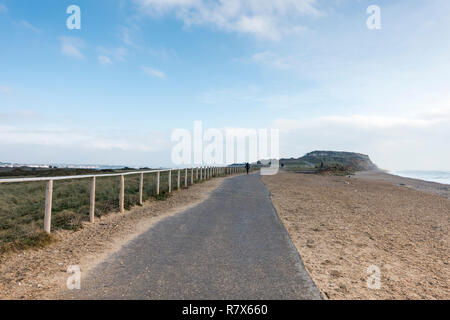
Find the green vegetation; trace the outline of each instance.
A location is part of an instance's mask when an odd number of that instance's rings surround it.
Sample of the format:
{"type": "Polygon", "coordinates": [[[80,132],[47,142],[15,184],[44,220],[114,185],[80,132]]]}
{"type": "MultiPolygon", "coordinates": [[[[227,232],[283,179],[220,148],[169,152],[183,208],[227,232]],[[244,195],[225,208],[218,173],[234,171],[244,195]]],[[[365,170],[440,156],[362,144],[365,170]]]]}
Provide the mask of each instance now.
{"type": "Polygon", "coordinates": [[[378,168],[372,162],[368,156],[363,154],[348,152],[322,151],[315,151],[297,159],[292,158],[290,159],[281,159],[280,164],[284,169],[294,171],[305,171],[315,173],[326,173],[338,175],[347,175],[359,171],[372,170],[378,168]]]}
{"type": "MultiPolygon", "coordinates": [[[[41,247],[51,242],[53,238],[43,232],[43,225],[46,181],[41,182],[35,182],[0,184],[0,253],[12,250],[17,250],[36,247],[41,247]]],[[[83,221],[88,221],[89,215],[90,191],[90,179],[81,179],[77,180],[70,180],[54,181],[52,216],[52,230],[80,230],[83,221]]],[[[96,179],[96,210],[94,214],[98,217],[119,210],[119,194],[120,190],[119,177],[104,177],[96,179]]],[[[129,170],[108,170],[104,171],[71,169],[13,169],[1,168],[0,173],[0,178],[35,177],[66,176],[92,174],[121,173],[129,170]]],[[[145,174],[143,193],[144,201],[152,197],[157,200],[166,200],[170,195],[168,191],[168,172],[161,172],[160,195],[156,195],[156,173],[145,174]]],[[[125,179],[125,209],[128,210],[139,203],[139,175],[127,175],[125,179]]],[[[177,171],[172,171],[172,190],[177,190],[177,171]]],[[[180,182],[183,187],[185,171],[181,170],[180,182]]],[[[190,184],[190,170],[187,177],[190,184]]]]}

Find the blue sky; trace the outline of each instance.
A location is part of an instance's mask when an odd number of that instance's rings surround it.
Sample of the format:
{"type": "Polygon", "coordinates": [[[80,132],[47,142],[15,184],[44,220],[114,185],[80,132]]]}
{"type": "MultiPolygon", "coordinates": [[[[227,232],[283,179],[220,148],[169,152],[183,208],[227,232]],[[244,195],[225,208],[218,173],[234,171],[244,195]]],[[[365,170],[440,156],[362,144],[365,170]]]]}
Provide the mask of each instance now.
{"type": "Polygon", "coordinates": [[[281,128],[281,156],[299,156],[316,149],[356,151],[369,154],[380,167],[393,170],[410,169],[432,169],[450,170],[449,159],[450,115],[450,2],[442,0],[379,1],[335,0],[247,0],[212,1],[200,0],[130,0],[62,1],[0,0],[0,161],[44,163],[85,163],[166,166],[170,164],[170,134],[174,128],[192,129],[193,121],[202,120],[205,128],[281,128]],[[381,9],[382,30],[369,30],[366,25],[368,5],[378,5],[381,9]],[[68,30],[66,8],[73,3],[81,8],[81,30],[68,30]]]}

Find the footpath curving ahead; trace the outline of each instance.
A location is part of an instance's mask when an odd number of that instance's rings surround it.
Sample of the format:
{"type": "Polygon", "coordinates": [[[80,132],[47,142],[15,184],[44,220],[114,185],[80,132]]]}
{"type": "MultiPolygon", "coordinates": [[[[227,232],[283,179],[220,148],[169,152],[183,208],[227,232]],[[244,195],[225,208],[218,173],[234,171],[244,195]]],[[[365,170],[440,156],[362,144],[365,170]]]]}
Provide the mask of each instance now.
{"type": "Polygon", "coordinates": [[[248,299],[254,300],[265,299],[321,299],[320,293],[306,271],[300,257],[273,207],[268,190],[262,182],[258,174],[230,177],[202,203],[182,213],[164,219],[132,241],[99,265],[81,282],[82,290],[64,292],[63,297],[71,299],[248,299]]]}

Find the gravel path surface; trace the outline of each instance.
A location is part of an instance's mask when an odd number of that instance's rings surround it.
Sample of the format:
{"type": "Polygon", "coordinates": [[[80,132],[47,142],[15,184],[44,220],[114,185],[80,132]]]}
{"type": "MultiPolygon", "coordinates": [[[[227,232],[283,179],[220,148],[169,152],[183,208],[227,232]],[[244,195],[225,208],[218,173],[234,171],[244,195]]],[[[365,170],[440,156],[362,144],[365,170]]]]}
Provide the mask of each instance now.
{"type": "Polygon", "coordinates": [[[289,173],[281,171],[277,176],[263,176],[263,181],[270,190],[274,205],[303,259],[305,266],[326,299],[439,299],[448,300],[450,296],[449,283],[450,275],[449,260],[450,200],[439,195],[445,185],[435,184],[439,193],[435,194],[431,193],[433,184],[417,181],[406,181],[402,178],[375,172],[370,173],[370,178],[364,178],[360,174],[350,177],[289,173]],[[368,285],[374,274],[373,267],[378,268],[379,288],[375,288],[368,285]],[[411,186],[426,186],[427,193],[415,190],[411,186]],[[406,186],[398,186],[402,182],[406,186]]]}
{"type": "Polygon", "coordinates": [[[246,176],[237,176],[226,180],[206,201],[180,214],[166,218],[125,246],[96,267],[81,281],[82,289],[79,291],[63,292],[64,298],[75,299],[321,299],[321,295],[306,271],[300,257],[272,205],[269,192],[257,174],[246,176]]]}
{"type": "Polygon", "coordinates": [[[364,171],[355,173],[355,178],[359,179],[386,182],[402,187],[439,195],[450,199],[450,187],[449,185],[409,178],[402,177],[394,175],[381,171],[374,170],[372,171],[364,171]]]}

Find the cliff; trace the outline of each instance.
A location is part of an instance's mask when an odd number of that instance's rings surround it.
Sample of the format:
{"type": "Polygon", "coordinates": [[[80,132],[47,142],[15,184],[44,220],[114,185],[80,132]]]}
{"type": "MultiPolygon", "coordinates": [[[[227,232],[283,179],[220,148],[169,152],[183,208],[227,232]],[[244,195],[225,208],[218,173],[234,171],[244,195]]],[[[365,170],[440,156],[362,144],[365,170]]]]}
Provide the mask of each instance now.
{"type": "Polygon", "coordinates": [[[370,159],[368,155],[358,153],[348,152],[324,151],[313,151],[300,158],[294,159],[295,158],[287,159],[280,159],[280,163],[285,167],[291,168],[294,167],[306,169],[313,169],[320,168],[324,169],[333,168],[344,168],[353,171],[359,171],[374,170],[378,168],[370,159]]]}

